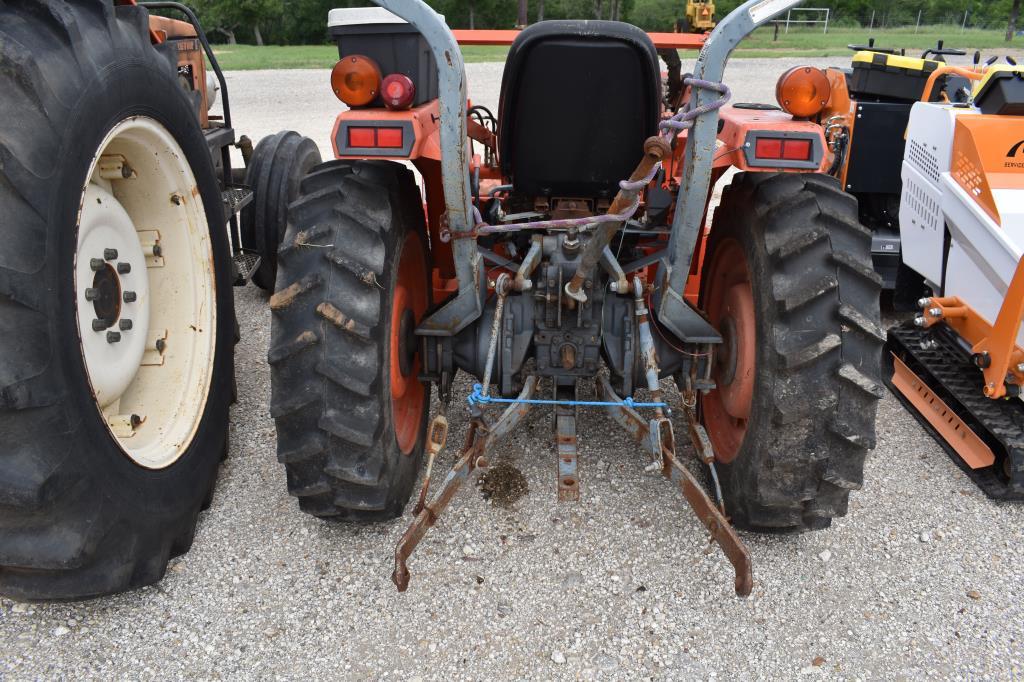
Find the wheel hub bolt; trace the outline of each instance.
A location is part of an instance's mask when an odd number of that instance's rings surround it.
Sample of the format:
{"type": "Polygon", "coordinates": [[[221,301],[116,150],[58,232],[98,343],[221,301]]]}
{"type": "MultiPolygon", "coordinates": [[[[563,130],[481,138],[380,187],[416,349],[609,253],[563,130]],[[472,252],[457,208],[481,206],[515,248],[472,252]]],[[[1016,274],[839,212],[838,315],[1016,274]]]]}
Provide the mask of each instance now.
{"type": "Polygon", "coordinates": [[[136,414],[132,414],[130,417],[130,423],[133,429],[138,428],[142,422],[142,418],[136,414]]]}
{"type": "Polygon", "coordinates": [[[117,265],[117,270],[118,274],[125,275],[131,273],[131,267],[130,263],[124,262],[119,262],[117,265]]]}
{"type": "Polygon", "coordinates": [[[108,331],[106,338],[107,342],[112,344],[120,342],[122,338],[120,332],[108,331]]]}
{"type": "Polygon", "coordinates": [[[92,271],[97,272],[101,271],[105,266],[105,260],[95,258],[90,260],[90,267],[92,271]]]}
{"type": "Polygon", "coordinates": [[[123,291],[123,301],[126,303],[132,303],[137,300],[137,296],[136,292],[132,291],[123,291]]]}
{"type": "Polygon", "coordinates": [[[92,329],[97,332],[106,330],[110,326],[106,320],[102,319],[94,319],[92,322],[92,329]]]}
{"type": "Polygon", "coordinates": [[[161,353],[166,349],[166,343],[164,339],[157,339],[155,345],[156,350],[161,353]]]}
{"type": "Polygon", "coordinates": [[[95,301],[100,298],[100,291],[95,288],[87,288],[84,293],[85,299],[90,302],[95,301]]]}
{"type": "Polygon", "coordinates": [[[155,244],[152,248],[152,253],[154,257],[161,257],[162,255],[162,248],[159,244],[155,244]]]}
{"type": "Polygon", "coordinates": [[[130,331],[133,327],[133,321],[129,319],[123,319],[119,321],[119,327],[121,331],[130,331]]]}
{"type": "Polygon", "coordinates": [[[114,260],[118,258],[118,252],[116,249],[108,248],[104,250],[104,260],[109,261],[114,260]]]}

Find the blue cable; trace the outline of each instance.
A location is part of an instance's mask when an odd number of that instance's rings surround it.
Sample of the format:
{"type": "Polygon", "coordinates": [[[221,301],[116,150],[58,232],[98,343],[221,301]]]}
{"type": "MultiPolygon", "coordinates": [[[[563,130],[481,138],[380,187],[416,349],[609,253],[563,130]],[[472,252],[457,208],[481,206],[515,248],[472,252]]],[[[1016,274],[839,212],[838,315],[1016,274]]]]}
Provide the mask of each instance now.
{"type": "Polygon", "coordinates": [[[474,384],[473,391],[467,398],[468,405],[508,404],[519,403],[537,405],[554,405],[600,407],[612,407],[625,406],[631,408],[667,408],[669,404],[662,402],[637,402],[631,397],[627,397],[620,402],[535,399],[513,399],[499,398],[483,395],[481,384],[474,384]]]}

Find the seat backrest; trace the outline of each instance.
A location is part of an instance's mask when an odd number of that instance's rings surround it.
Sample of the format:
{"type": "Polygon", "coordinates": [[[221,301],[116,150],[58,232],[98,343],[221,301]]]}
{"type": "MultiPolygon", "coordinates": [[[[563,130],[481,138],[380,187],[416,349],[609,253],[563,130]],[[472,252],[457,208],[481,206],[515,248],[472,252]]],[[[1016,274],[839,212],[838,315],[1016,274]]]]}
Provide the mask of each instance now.
{"type": "Polygon", "coordinates": [[[499,114],[499,152],[503,173],[512,180],[516,192],[532,196],[587,197],[599,198],[614,196],[619,181],[628,177],[642,157],[644,140],[656,132],[661,106],[660,71],[655,47],[645,32],[629,24],[605,21],[549,21],[535,24],[522,31],[510,49],[503,77],[499,114]]]}

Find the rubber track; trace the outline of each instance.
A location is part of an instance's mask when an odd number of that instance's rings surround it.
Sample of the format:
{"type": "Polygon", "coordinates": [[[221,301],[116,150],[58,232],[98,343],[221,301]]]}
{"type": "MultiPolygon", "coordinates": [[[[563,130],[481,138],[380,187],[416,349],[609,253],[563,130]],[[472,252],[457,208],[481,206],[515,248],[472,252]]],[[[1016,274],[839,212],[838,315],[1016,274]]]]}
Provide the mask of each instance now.
{"type": "Polygon", "coordinates": [[[971,361],[970,355],[958,346],[951,333],[940,326],[928,331],[908,323],[889,330],[885,354],[887,383],[893,392],[943,448],[950,457],[978,486],[990,499],[1024,501],[1024,406],[1019,399],[990,400],[983,395],[984,381],[983,374],[971,361]],[[975,470],[968,466],[891,382],[894,353],[943,400],[996,454],[997,460],[993,466],[975,470]],[[1007,457],[1010,461],[1010,479],[1004,474],[1007,457]]]}

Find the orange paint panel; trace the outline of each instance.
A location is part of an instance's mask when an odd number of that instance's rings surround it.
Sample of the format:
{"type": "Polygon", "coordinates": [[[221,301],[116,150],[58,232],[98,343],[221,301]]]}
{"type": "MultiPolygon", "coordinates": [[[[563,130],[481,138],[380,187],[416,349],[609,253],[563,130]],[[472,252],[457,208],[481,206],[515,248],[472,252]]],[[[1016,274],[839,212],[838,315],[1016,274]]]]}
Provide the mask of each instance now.
{"type": "Polygon", "coordinates": [[[1021,117],[976,115],[958,117],[955,130],[951,174],[953,178],[986,212],[998,224],[1002,223],[992,190],[1005,189],[1024,189],[1024,162],[1018,160],[1013,152],[1016,145],[1024,139],[1024,121],[1021,117]]]}
{"type": "Polygon", "coordinates": [[[343,122],[356,123],[364,122],[371,127],[407,121],[411,122],[415,141],[408,156],[397,155],[392,157],[382,156],[373,158],[409,159],[426,158],[440,160],[439,127],[439,104],[437,100],[432,101],[411,110],[395,111],[381,108],[363,109],[350,109],[342,112],[337,117],[331,134],[332,148],[335,158],[343,159],[352,158],[363,158],[358,156],[349,156],[340,154],[337,145],[337,134],[343,122]]]}
{"type": "MultiPolygon", "coordinates": [[[[510,46],[519,34],[519,30],[475,30],[457,29],[452,31],[459,45],[499,45],[510,46]]],[[[657,32],[648,34],[657,48],[670,48],[690,50],[698,50],[703,47],[706,37],[700,34],[666,33],[657,32]]]]}
{"type": "MultiPolygon", "coordinates": [[[[731,106],[726,106],[719,110],[723,128],[719,134],[714,161],[714,168],[735,166],[738,170],[749,170],[757,172],[794,172],[807,173],[808,169],[777,169],[766,167],[751,168],[747,166],[744,148],[748,134],[752,131],[773,131],[781,133],[810,133],[820,137],[822,149],[827,149],[822,127],[813,121],[794,120],[792,116],[782,111],[742,109],[731,106]]],[[[828,153],[822,155],[821,164],[817,170],[824,172],[831,163],[828,153]]]]}
{"type": "Polygon", "coordinates": [[[932,392],[924,382],[897,357],[893,355],[894,372],[891,380],[894,387],[902,393],[937,432],[973,470],[991,466],[995,463],[995,456],[991,449],[964,423],[948,405],[932,392]]]}

